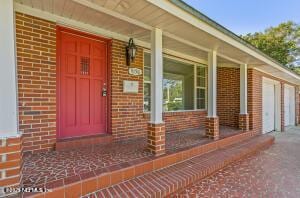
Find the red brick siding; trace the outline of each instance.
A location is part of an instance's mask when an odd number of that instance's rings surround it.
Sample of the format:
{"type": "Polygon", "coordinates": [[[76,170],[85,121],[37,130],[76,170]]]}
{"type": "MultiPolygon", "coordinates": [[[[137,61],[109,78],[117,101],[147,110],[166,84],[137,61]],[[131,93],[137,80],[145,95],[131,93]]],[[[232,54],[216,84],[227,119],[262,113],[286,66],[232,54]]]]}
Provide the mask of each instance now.
{"type": "Polygon", "coordinates": [[[17,67],[18,79],[19,113],[19,121],[20,129],[23,133],[24,141],[24,152],[31,151],[29,152],[44,151],[53,149],[56,139],[56,29],[55,24],[50,22],[20,13],[16,13],[16,35],[17,59],[18,69],[17,67]]]}
{"type": "Polygon", "coordinates": [[[206,120],[206,124],[205,122],[206,126],[205,128],[206,132],[206,136],[210,139],[218,140],[219,138],[220,131],[219,130],[219,126],[220,126],[219,122],[219,118],[217,117],[207,117],[206,120]]]}
{"type": "MultiPolygon", "coordinates": [[[[166,132],[176,132],[190,129],[201,128],[205,127],[205,119],[207,115],[207,113],[208,112],[199,110],[200,111],[195,111],[175,112],[164,112],[163,115],[163,121],[165,122],[166,132]]],[[[144,117],[147,122],[150,120],[150,113],[144,113],[144,117]]]]}
{"type": "MultiPolygon", "coordinates": [[[[21,159],[22,151],[22,141],[21,137],[12,137],[8,138],[4,138],[0,139],[0,186],[3,187],[9,186],[10,187],[20,187],[21,177],[22,157],[21,159]]],[[[2,192],[0,190],[0,197],[2,192]]]]}
{"type": "Polygon", "coordinates": [[[207,115],[207,112],[205,111],[192,111],[188,112],[168,112],[163,114],[163,118],[165,123],[167,133],[168,132],[176,132],[184,130],[192,129],[196,128],[205,127],[205,119],[207,115]]]}
{"type": "MultiPolygon", "coordinates": [[[[269,78],[280,82],[281,84],[281,123],[282,129],[280,130],[284,130],[284,84],[288,84],[292,86],[295,86],[296,90],[298,90],[296,86],[295,85],[280,79],[274,77],[256,70],[254,69],[249,69],[248,72],[248,105],[249,121],[250,129],[252,130],[253,129],[256,133],[260,133],[262,132],[263,120],[262,122],[263,117],[262,116],[263,111],[262,106],[262,95],[263,77],[269,78]]],[[[299,97],[296,97],[296,104],[299,104],[299,97]]],[[[296,118],[300,110],[297,111],[296,109],[296,118]]]]}
{"type": "Polygon", "coordinates": [[[219,67],[221,68],[217,68],[217,114],[219,118],[219,121],[220,125],[234,127],[238,128],[239,124],[240,102],[239,104],[240,98],[240,72],[239,68],[225,68],[219,67]]]}
{"type": "Polygon", "coordinates": [[[148,134],[147,138],[148,150],[153,154],[157,156],[165,154],[165,129],[165,125],[164,123],[160,124],[156,124],[148,123],[148,134]]]}
{"type": "MultiPolygon", "coordinates": [[[[126,65],[125,48],[127,43],[116,40],[112,41],[112,62],[111,69],[112,73],[111,78],[111,132],[115,139],[132,138],[130,137],[146,136],[147,132],[147,121],[143,117],[143,75],[137,76],[130,75],[128,72],[128,68],[130,68],[126,65]],[[123,93],[123,80],[131,80],[138,81],[139,85],[139,89],[137,94],[127,93],[123,93]]],[[[143,49],[139,46],[134,63],[132,63],[132,67],[143,69],[143,49]]]]}
{"type": "Polygon", "coordinates": [[[250,130],[252,130],[258,133],[261,133],[262,129],[262,77],[261,73],[256,70],[252,69],[248,69],[248,104],[249,122],[249,126],[250,130]]]}

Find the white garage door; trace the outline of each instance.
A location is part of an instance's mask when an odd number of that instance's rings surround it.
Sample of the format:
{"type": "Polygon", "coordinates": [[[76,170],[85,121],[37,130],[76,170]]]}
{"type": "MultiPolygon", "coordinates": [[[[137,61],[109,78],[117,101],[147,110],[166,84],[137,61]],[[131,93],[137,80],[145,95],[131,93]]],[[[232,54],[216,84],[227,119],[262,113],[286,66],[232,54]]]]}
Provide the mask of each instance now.
{"type": "Polygon", "coordinates": [[[263,84],[263,133],[265,133],[270,132],[275,130],[275,85],[271,83],[265,82],[263,84]]]}
{"type": "Polygon", "coordinates": [[[295,125],[295,91],[294,87],[287,85],[285,85],[284,92],[284,112],[285,126],[295,125]]]}

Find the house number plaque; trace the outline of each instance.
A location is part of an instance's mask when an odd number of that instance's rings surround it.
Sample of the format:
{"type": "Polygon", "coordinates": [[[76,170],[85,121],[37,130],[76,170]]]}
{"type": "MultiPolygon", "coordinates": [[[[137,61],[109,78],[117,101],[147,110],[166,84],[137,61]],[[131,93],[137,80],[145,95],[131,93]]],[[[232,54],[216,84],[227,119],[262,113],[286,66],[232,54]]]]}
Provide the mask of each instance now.
{"type": "Polygon", "coordinates": [[[129,68],[129,74],[137,76],[142,75],[142,70],[138,68],[129,68]]]}

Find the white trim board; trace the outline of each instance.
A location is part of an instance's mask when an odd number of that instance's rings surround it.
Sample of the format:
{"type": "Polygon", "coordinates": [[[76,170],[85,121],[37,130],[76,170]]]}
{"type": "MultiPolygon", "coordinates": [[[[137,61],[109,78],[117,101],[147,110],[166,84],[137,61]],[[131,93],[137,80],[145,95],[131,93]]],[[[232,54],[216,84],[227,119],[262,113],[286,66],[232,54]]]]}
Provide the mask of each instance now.
{"type": "MultiPolygon", "coordinates": [[[[253,69],[265,74],[273,77],[279,79],[283,79],[281,78],[277,77],[270,73],[260,69],[256,67],[251,67],[248,69],[253,69]]],[[[291,80],[284,79],[283,80],[290,83],[294,85],[296,85],[295,82],[289,81],[291,80]]],[[[268,77],[263,77],[266,78],[268,77]]]]}
{"type": "Polygon", "coordinates": [[[189,13],[183,10],[169,1],[153,0],[146,0],[149,2],[168,12],[173,15],[201,30],[206,32],[215,37],[235,47],[248,54],[253,56],[269,65],[270,65],[292,76],[298,80],[300,81],[300,76],[299,76],[284,68],[267,58],[261,54],[251,49],[247,46],[241,43],[222,32],[218,30],[210,25],[200,20],[196,17],[189,13]]]}
{"type": "MultiPolygon", "coordinates": [[[[271,84],[275,86],[275,96],[274,100],[275,106],[275,117],[274,121],[275,123],[275,127],[274,127],[276,131],[281,131],[281,83],[278,81],[264,77],[263,76],[262,83],[262,100],[263,102],[263,89],[264,83],[266,83],[271,84]]],[[[264,110],[263,104],[262,102],[262,125],[263,127],[264,125],[263,120],[264,115],[263,115],[264,113],[263,108],[264,110]]]]}

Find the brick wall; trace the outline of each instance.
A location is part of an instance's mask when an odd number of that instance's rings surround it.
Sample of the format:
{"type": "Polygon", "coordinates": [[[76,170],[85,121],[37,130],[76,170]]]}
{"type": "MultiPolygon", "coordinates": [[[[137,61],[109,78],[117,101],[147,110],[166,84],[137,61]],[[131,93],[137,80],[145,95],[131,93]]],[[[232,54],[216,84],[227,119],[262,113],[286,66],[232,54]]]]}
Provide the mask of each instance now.
{"type": "Polygon", "coordinates": [[[191,111],[189,112],[168,112],[163,114],[163,118],[165,122],[166,131],[169,132],[176,132],[184,130],[196,128],[205,127],[205,119],[207,115],[207,112],[205,111],[191,111]]]}
{"type": "Polygon", "coordinates": [[[17,59],[18,69],[17,67],[18,79],[19,113],[19,119],[20,129],[23,133],[24,141],[24,152],[48,151],[47,150],[53,149],[56,139],[56,29],[55,24],[34,17],[19,13],[16,13],[16,27],[17,59]]]}
{"type": "Polygon", "coordinates": [[[239,68],[232,68],[218,67],[217,70],[217,113],[219,117],[219,121],[220,125],[228,126],[233,127],[238,127],[240,108],[240,72],[239,68]]]}
{"type": "MultiPolygon", "coordinates": [[[[22,162],[21,158],[22,152],[22,146],[21,141],[22,143],[21,137],[12,137],[10,138],[4,138],[0,139],[0,187],[18,187],[20,185],[21,177],[21,172],[22,162]]],[[[0,188],[0,197],[4,196],[3,195],[2,189],[0,188]]]]}
{"type": "MultiPolygon", "coordinates": [[[[111,78],[111,132],[115,139],[119,139],[136,137],[141,136],[146,136],[147,130],[147,123],[143,117],[143,75],[137,76],[133,76],[128,73],[128,66],[126,65],[125,50],[127,43],[116,40],[112,41],[112,62],[111,69],[112,73],[111,78]],[[139,89],[137,94],[129,93],[123,93],[123,80],[131,80],[138,81],[139,85],[139,89]]],[[[131,66],[138,68],[143,69],[143,52],[142,48],[138,47],[135,60],[131,66]]]]}
{"type": "Polygon", "coordinates": [[[262,73],[261,73],[256,70],[252,69],[248,69],[248,104],[249,122],[249,126],[250,130],[252,130],[258,133],[261,133],[262,129],[262,73]]]}
{"type": "MultiPolygon", "coordinates": [[[[164,112],[163,115],[163,119],[165,123],[166,132],[176,132],[191,129],[200,128],[204,128],[205,126],[205,119],[207,115],[207,111],[203,111],[199,110],[201,111],[196,111],[176,112],[164,112]]],[[[147,123],[150,119],[150,113],[144,113],[144,118],[147,123]]]]}
{"type": "MultiPolygon", "coordinates": [[[[254,132],[260,133],[262,132],[263,124],[263,120],[262,113],[263,115],[262,102],[262,95],[263,77],[269,78],[280,82],[281,84],[281,117],[281,126],[282,126],[281,130],[284,130],[284,84],[288,84],[292,86],[296,86],[295,85],[261,72],[254,69],[249,69],[248,72],[248,105],[249,121],[250,129],[256,131],[254,132]]],[[[295,103],[299,105],[299,97],[296,97],[296,99],[295,103]]],[[[299,109],[297,110],[296,108],[296,119],[299,114],[299,109]]],[[[298,90],[297,86],[296,88],[296,92],[298,90]]]]}

